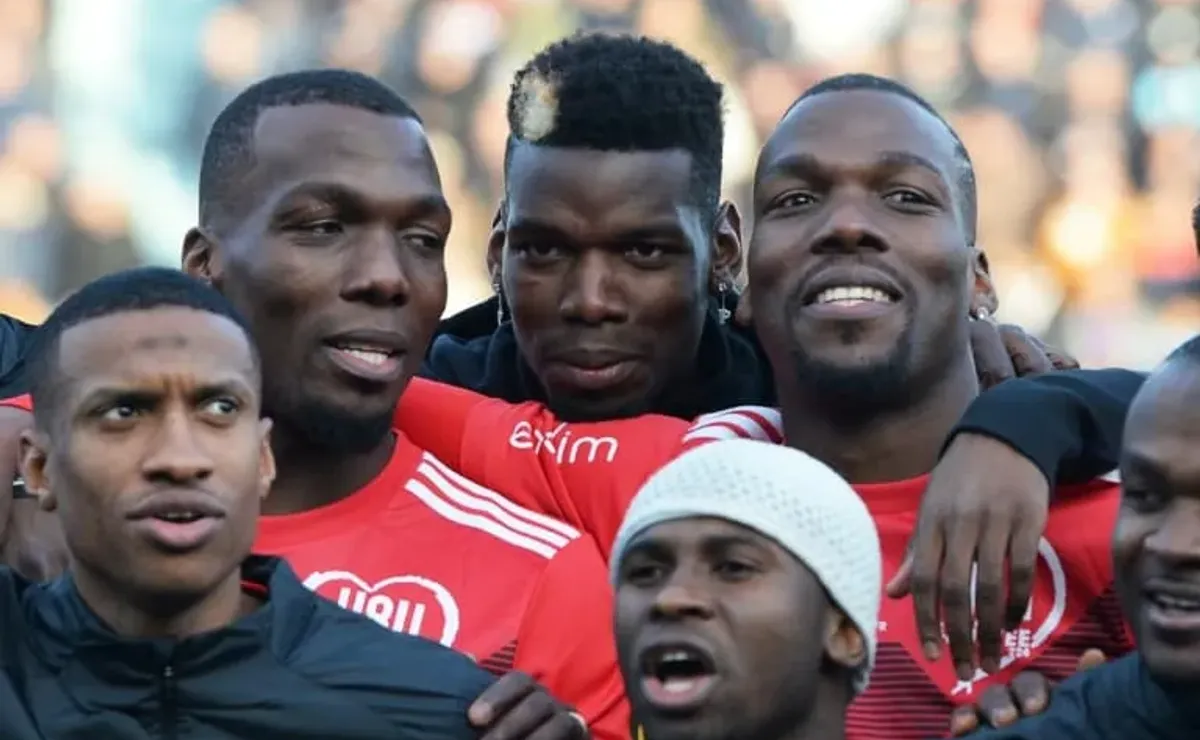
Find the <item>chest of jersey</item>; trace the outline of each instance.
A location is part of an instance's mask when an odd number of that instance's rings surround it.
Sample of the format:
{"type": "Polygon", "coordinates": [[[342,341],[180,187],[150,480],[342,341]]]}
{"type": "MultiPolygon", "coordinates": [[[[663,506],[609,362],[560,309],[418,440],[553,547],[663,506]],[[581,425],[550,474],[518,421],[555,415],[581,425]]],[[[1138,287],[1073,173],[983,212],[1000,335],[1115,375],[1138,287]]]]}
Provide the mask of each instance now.
{"type": "Polygon", "coordinates": [[[392,506],[369,519],[298,542],[259,541],[259,550],[284,557],[309,589],[347,609],[363,615],[392,630],[421,636],[503,668],[506,650],[509,664],[525,608],[547,561],[546,555],[506,541],[492,530],[502,526],[491,517],[459,517],[457,522],[415,500],[406,500],[402,490],[392,506]]]}

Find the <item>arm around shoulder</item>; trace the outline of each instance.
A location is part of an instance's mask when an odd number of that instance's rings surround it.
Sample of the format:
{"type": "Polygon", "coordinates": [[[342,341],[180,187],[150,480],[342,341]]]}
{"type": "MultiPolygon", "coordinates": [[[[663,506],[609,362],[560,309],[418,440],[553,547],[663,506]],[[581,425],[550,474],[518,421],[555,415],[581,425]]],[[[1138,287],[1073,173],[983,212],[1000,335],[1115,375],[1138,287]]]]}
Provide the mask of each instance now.
{"type": "Polygon", "coordinates": [[[1052,483],[1080,482],[1108,473],[1116,467],[1125,417],[1133,398],[1145,380],[1145,374],[1121,369],[1061,371],[1007,381],[980,395],[969,408],[949,439],[962,432],[984,435],[1004,442],[1035,464],[1052,483]]]}

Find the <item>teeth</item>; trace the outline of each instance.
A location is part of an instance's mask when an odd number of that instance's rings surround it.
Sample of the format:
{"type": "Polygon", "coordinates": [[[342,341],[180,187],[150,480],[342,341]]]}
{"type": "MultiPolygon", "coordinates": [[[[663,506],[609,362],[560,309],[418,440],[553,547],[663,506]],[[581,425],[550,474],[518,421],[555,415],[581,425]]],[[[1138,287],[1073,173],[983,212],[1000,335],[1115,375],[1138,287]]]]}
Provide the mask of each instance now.
{"type": "Polygon", "coordinates": [[[868,302],[889,303],[893,302],[892,297],[882,290],[866,286],[839,286],[821,291],[817,296],[814,302],[818,304],[839,303],[851,303],[868,302]]]}
{"type": "Polygon", "coordinates": [[[662,663],[685,661],[689,660],[693,657],[688,652],[684,651],[674,651],[669,653],[664,654],[661,659],[662,663]]]}
{"type": "Polygon", "coordinates": [[[1165,608],[1190,611],[1200,610],[1200,602],[1190,599],[1182,598],[1161,594],[1156,594],[1153,598],[1156,603],[1165,608]]]}
{"type": "Polygon", "coordinates": [[[390,357],[390,353],[376,350],[369,350],[354,348],[339,348],[340,351],[369,364],[377,366],[387,362],[390,357]]]}
{"type": "Polygon", "coordinates": [[[697,679],[685,678],[672,678],[663,682],[663,689],[669,693],[676,694],[682,694],[693,690],[697,682],[697,679]]]}

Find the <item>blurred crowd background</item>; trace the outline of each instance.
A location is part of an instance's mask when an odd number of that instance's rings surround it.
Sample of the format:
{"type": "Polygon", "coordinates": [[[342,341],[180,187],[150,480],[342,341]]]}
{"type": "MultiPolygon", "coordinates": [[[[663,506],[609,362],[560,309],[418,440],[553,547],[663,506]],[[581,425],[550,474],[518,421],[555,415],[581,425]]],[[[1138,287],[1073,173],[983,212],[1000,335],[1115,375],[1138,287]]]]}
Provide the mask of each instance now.
{"type": "Polygon", "coordinates": [[[577,29],[629,29],[672,41],[702,60],[727,86],[726,188],[728,196],[744,204],[758,146],[786,107],[809,83],[835,72],[868,71],[902,79],[934,103],[957,127],[976,161],[981,205],[981,235],[1001,290],[1001,315],[1072,351],[1086,363],[1145,367],[1200,326],[1200,273],[1189,216],[1200,187],[1200,1],[1180,0],[0,0],[0,310],[38,321],[61,295],[104,272],[146,262],[176,265],[183,232],[194,222],[199,158],[206,130],[222,106],[247,84],[274,72],[317,66],[350,67],[381,77],[413,102],[427,122],[456,219],[449,258],[452,311],[488,294],[482,250],[501,184],[505,101],[512,72],[544,45],[577,29]]]}

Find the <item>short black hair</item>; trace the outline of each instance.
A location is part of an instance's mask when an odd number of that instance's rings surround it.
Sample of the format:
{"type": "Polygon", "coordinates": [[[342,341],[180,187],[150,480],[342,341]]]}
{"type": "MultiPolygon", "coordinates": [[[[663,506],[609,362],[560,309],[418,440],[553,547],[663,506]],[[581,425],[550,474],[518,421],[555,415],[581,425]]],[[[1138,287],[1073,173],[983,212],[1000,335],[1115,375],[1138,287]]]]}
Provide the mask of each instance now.
{"type": "Polygon", "coordinates": [[[633,35],[588,32],[563,39],[543,49],[515,74],[506,110],[510,129],[503,166],[507,175],[513,149],[518,142],[543,146],[629,152],[681,149],[691,155],[691,195],[708,219],[715,218],[720,200],[724,127],[721,84],[714,80],[699,62],[671,44],[633,35]]]}
{"type": "Polygon", "coordinates": [[[251,85],[232,100],[215,119],[204,144],[199,182],[200,224],[208,226],[218,221],[222,208],[232,203],[234,187],[254,165],[253,133],[262,112],[271,108],[323,103],[350,107],[385,115],[422,120],[402,97],[379,80],[357,72],[338,69],[316,69],[272,76],[251,85]]]}
{"type": "Polygon", "coordinates": [[[226,318],[238,325],[245,333],[253,354],[255,367],[260,363],[248,324],[228,299],[209,285],[178,270],[158,267],[140,267],[111,274],[88,283],[57,306],[44,323],[35,329],[31,337],[27,358],[27,376],[30,380],[36,422],[43,427],[55,414],[56,393],[61,381],[58,375],[58,351],[62,336],[67,330],[91,320],[122,313],[165,307],[178,307],[194,309],[226,318]]]}
{"type": "Polygon", "coordinates": [[[866,73],[849,73],[824,79],[808,89],[789,107],[788,112],[803,101],[823,93],[861,90],[885,92],[898,95],[916,104],[936,118],[945,128],[954,141],[955,154],[960,161],[958,184],[961,194],[959,206],[960,214],[968,231],[969,243],[973,246],[976,240],[977,218],[977,195],[975,174],[972,161],[965,145],[955,130],[930,103],[910,88],[894,80],[866,73]]]}

